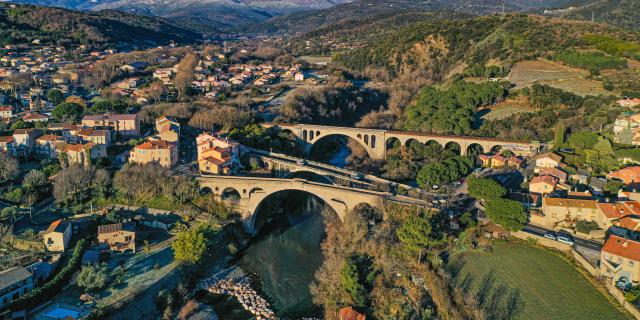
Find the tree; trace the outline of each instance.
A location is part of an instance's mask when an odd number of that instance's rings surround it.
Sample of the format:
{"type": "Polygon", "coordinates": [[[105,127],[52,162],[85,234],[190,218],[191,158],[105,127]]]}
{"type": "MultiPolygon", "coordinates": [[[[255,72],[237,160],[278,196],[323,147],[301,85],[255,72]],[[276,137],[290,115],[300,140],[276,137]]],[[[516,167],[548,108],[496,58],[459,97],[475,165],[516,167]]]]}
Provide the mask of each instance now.
{"type": "Polygon", "coordinates": [[[361,254],[354,254],[346,258],[340,274],[340,282],[342,287],[351,297],[355,306],[362,307],[366,307],[368,300],[368,288],[371,284],[375,275],[372,264],[371,257],[361,254]]]}
{"type": "Polygon", "coordinates": [[[47,100],[53,104],[53,105],[57,105],[63,102],[64,101],[64,97],[63,93],[59,90],[55,89],[52,89],[48,91],[47,96],[47,100]]]}
{"type": "Polygon", "coordinates": [[[70,102],[65,102],[58,105],[54,108],[52,112],[52,116],[57,120],[63,122],[72,122],[80,118],[83,112],[82,106],[76,103],[70,102]]]}
{"type": "Polygon", "coordinates": [[[479,178],[472,176],[468,181],[468,191],[470,196],[476,199],[481,200],[488,200],[493,199],[500,198],[506,195],[507,191],[504,187],[494,180],[489,178],[479,178]]]}
{"type": "Polygon", "coordinates": [[[9,156],[4,153],[0,153],[0,183],[2,183],[12,179],[16,177],[19,171],[18,162],[13,158],[9,156]]]}
{"type": "Polygon", "coordinates": [[[411,251],[420,253],[418,259],[420,261],[424,248],[440,244],[443,240],[437,239],[433,233],[432,226],[430,219],[422,215],[418,216],[412,215],[408,217],[396,231],[399,240],[411,251]]]}
{"type": "Polygon", "coordinates": [[[95,292],[103,288],[106,284],[108,279],[107,272],[107,267],[104,263],[100,265],[89,265],[83,266],[76,279],[76,284],[87,292],[95,292]]]}
{"type": "Polygon", "coordinates": [[[190,264],[194,264],[200,261],[204,255],[207,249],[207,245],[205,236],[206,234],[206,228],[201,226],[189,229],[178,234],[177,238],[172,245],[176,259],[190,264]]]}
{"type": "Polygon", "coordinates": [[[508,199],[492,199],[486,202],[486,215],[494,222],[511,231],[518,231],[522,229],[527,222],[528,219],[523,206],[520,202],[508,199]]]}
{"type": "Polygon", "coordinates": [[[65,102],[69,103],[73,103],[78,105],[85,109],[87,108],[87,104],[85,100],[81,97],[76,95],[73,95],[66,98],[65,102]]]}
{"type": "Polygon", "coordinates": [[[598,140],[598,136],[596,133],[587,131],[577,131],[579,132],[572,133],[569,138],[569,143],[572,148],[579,150],[592,149],[598,140]]]}
{"type": "Polygon", "coordinates": [[[606,183],[604,189],[607,193],[608,195],[613,196],[617,196],[619,191],[624,185],[623,181],[612,179],[606,181],[606,183]]]}
{"type": "Polygon", "coordinates": [[[22,186],[23,195],[30,207],[36,202],[40,200],[43,195],[47,192],[49,185],[46,175],[41,171],[35,169],[30,171],[25,175],[22,186]]]}

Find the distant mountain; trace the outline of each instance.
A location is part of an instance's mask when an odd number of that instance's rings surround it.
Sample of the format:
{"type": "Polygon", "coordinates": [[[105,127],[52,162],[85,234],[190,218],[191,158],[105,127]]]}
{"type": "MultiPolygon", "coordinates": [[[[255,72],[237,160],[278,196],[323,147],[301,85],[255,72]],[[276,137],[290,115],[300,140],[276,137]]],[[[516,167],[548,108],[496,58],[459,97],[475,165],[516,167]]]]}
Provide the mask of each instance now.
{"type": "Polygon", "coordinates": [[[352,0],[173,0],[169,1],[163,0],[94,0],[90,1],[70,0],[16,0],[13,2],[20,2],[40,5],[61,7],[73,9],[92,10],[110,9],[146,15],[152,15],[170,18],[194,26],[212,26],[216,28],[228,28],[240,24],[263,21],[278,15],[307,10],[321,9],[347,2],[352,0]]]}
{"type": "MultiPolygon", "coordinates": [[[[567,10],[561,16],[574,19],[591,20],[592,18],[596,22],[600,22],[622,27],[634,31],[640,31],[640,0],[594,0],[567,10]]],[[[580,2],[586,2],[584,0],[580,2]]]]}
{"type": "Polygon", "coordinates": [[[191,43],[202,39],[202,35],[198,32],[185,28],[163,18],[136,15],[112,10],[106,10],[94,12],[85,12],[56,8],[27,5],[16,5],[12,8],[8,4],[0,3],[0,44],[17,44],[30,42],[37,39],[43,43],[63,44],[85,44],[100,45],[118,43],[141,43],[150,41],[159,44],[167,44],[171,41],[182,43],[191,43]]]}
{"type": "Polygon", "coordinates": [[[281,16],[277,16],[263,22],[244,25],[239,27],[242,31],[258,33],[271,33],[308,32],[315,29],[330,26],[341,22],[364,18],[377,17],[385,18],[398,14],[411,14],[423,12],[439,12],[443,11],[475,14],[479,15],[504,11],[510,12],[539,11],[549,7],[557,7],[576,0],[513,0],[509,1],[499,0],[427,0],[423,1],[407,0],[356,0],[356,1],[344,3],[325,9],[299,12],[281,16]]]}

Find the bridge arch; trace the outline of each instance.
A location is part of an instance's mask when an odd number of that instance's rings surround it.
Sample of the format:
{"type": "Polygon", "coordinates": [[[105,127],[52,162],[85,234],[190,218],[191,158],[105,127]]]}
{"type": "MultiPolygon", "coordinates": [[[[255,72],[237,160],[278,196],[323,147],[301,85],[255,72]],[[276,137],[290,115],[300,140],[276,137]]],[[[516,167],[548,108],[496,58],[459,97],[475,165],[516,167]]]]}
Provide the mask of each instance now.
{"type": "Polygon", "coordinates": [[[386,150],[390,150],[396,147],[401,147],[402,145],[401,140],[396,137],[391,137],[386,140],[386,150]]]}
{"type": "Polygon", "coordinates": [[[405,147],[409,147],[414,143],[421,144],[418,140],[413,138],[408,138],[410,139],[407,139],[405,143],[405,147]]]}
{"type": "Polygon", "coordinates": [[[496,145],[491,145],[489,149],[490,150],[489,152],[494,154],[498,154],[502,151],[503,147],[503,146],[499,144],[494,144],[496,145]]]}
{"type": "Polygon", "coordinates": [[[480,155],[485,153],[483,146],[477,143],[473,143],[468,146],[466,151],[466,155],[471,157],[480,155]]]}
{"type": "Polygon", "coordinates": [[[257,201],[255,207],[249,220],[249,229],[257,233],[262,225],[261,223],[260,216],[266,214],[263,212],[267,212],[270,210],[263,210],[263,207],[266,203],[266,201],[275,197],[280,196],[288,197],[292,194],[301,193],[312,196],[312,197],[320,200],[324,208],[330,208],[335,215],[341,219],[344,218],[338,213],[346,209],[341,207],[340,202],[344,202],[336,198],[328,198],[323,195],[304,190],[284,188],[264,195],[257,201]]]}
{"type": "Polygon", "coordinates": [[[461,154],[461,150],[462,150],[461,146],[458,142],[454,141],[450,141],[445,144],[444,149],[451,150],[458,154],[458,155],[461,154]]]}
{"type": "Polygon", "coordinates": [[[372,147],[368,144],[369,140],[368,135],[363,136],[358,134],[359,138],[347,134],[335,133],[331,133],[329,134],[323,135],[318,139],[312,142],[308,150],[308,154],[311,155],[314,148],[321,144],[331,140],[332,139],[341,138],[345,138],[349,140],[355,140],[366,152],[368,157],[372,157],[372,147]]]}
{"type": "Polygon", "coordinates": [[[239,201],[242,197],[240,191],[235,188],[231,187],[226,187],[220,194],[221,200],[223,201],[230,200],[235,201],[239,201]]]}

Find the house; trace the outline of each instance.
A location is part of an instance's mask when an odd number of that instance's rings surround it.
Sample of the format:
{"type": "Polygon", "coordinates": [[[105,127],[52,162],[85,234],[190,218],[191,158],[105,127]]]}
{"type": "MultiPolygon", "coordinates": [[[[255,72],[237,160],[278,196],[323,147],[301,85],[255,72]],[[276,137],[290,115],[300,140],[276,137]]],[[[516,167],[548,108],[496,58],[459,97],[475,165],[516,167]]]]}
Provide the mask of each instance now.
{"type": "Polygon", "coordinates": [[[108,127],[120,134],[124,136],[140,136],[140,120],[138,114],[104,114],[102,115],[88,115],[84,116],[81,123],[85,126],[94,128],[99,127],[108,127]]]}
{"type": "Polygon", "coordinates": [[[180,123],[173,119],[165,116],[163,116],[156,119],[155,124],[156,131],[159,132],[151,139],[158,140],[162,140],[170,142],[178,143],[180,134],[180,123]]]}
{"type": "Polygon", "coordinates": [[[92,161],[96,159],[106,157],[107,155],[106,146],[101,144],[96,144],[92,142],[86,142],[88,143],[71,144],[65,143],[57,144],[56,151],[64,154],[64,160],[68,166],[76,164],[86,166],[91,165],[92,161]]]}
{"type": "Polygon", "coordinates": [[[529,183],[529,192],[532,193],[545,195],[554,192],[558,183],[558,179],[552,176],[545,175],[543,176],[538,176],[533,178],[529,183]]]}
{"type": "Polygon", "coordinates": [[[610,279],[614,283],[622,280],[636,286],[640,279],[640,242],[624,238],[614,235],[610,235],[601,250],[600,267],[600,273],[605,277],[610,279]]]}
{"type": "Polygon", "coordinates": [[[508,159],[501,155],[497,154],[492,157],[491,166],[493,168],[495,168],[507,166],[508,162],[508,159]]]}
{"type": "Polygon", "coordinates": [[[624,113],[616,119],[614,123],[613,131],[614,135],[613,139],[615,143],[618,143],[630,145],[640,145],[640,114],[624,113]]]}
{"type": "Polygon", "coordinates": [[[304,81],[306,78],[304,74],[300,72],[299,72],[294,75],[294,80],[297,81],[304,81]]]}
{"type": "Polygon", "coordinates": [[[158,162],[161,166],[169,168],[174,166],[178,160],[178,152],[176,143],[160,140],[151,140],[137,146],[132,151],[129,160],[131,163],[140,164],[145,164],[153,162],[158,162]]]}
{"type": "Polygon", "coordinates": [[[28,114],[22,117],[23,121],[31,123],[40,122],[45,122],[49,121],[49,117],[45,115],[41,114],[31,113],[33,114],[28,114]]]}
{"type": "Polygon", "coordinates": [[[351,307],[349,306],[350,307],[345,307],[339,310],[338,315],[338,319],[341,320],[366,320],[366,316],[356,311],[351,307]]]}
{"type": "Polygon", "coordinates": [[[61,220],[56,220],[50,224],[44,235],[43,239],[45,247],[48,251],[57,252],[61,252],[65,251],[68,247],[69,241],[72,235],[72,224],[69,222],[64,222],[61,220]]]}
{"type": "Polygon", "coordinates": [[[43,134],[41,131],[33,128],[26,129],[16,129],[13,134],[14,144],[16,156],[23,159],[30,159],[35,149],[35,139],[43,134]]]}
{"type": "Polygon", "coordinates": [[[1,107],[0,108],[0,119],[9,119],[13,118],[14,114],[13,113],[13,108],[10,106],[3,106],[1,107]]]}
{"type": "Polygon", "coordinates": [[[541,176],[546,176],[544,175],[551,176],[557,178],[559,182],[563,183],[567,181],[568,175],[566,172],[558,168],[553,167],[555,168],[543,168],[537,172],[541,176]]]}
{"type": "Polygon", "coordinates": [[[575,199],[583,199],[585,200],[590,199],[594,199],[594,197],[592,193],[588,190],[582,191],[575,191],[569,190],[568,192],[567,190],[566,198],[575,199]]]}
{"type": "Polygon", "coordinates": [[[508,160],[508,166],[514,167],[520,169],[518,168],[522,168],[524,164],[524,160],[516,156],[511,156],[508,160]]]}
{"type": "Polygon", "coordinates": [[[55,158],[57,157],[56,146],[59,143],[63,142],[63,137],[59,136],[47,134],[39,137],[35,141],[35,154],[38,159],[55,158]]]}
{"type": "Polygon", "coordinates": [[[554,229],[564,225],[572,225],[578,220],[595,221],[599,226],[605,224],[603,215],[597,205],[597,200],[588,200],[544,197],[542,200],[542,214],[538,215],[530,215],[530,223],[550,229],[554,229]]]}
{"type": "Polygon", "coordinates": [[[131,223],[118,223],[114,224],[104,225],[98,227],[98,242],[102,244],[106,244],[110,249],[112,251],[124,252],[130,250],[134,253],[136,251],[135,242],[136,236],[135,225],[131,223]]]}
{"type": "Polygon", "coordinates": [[[612,224],[608,231],[609,233],[626,239],[630,239],[636,241],[640,241],[640,216],[635,215],[631,215],[616,219],[611,222],[612,224]]]}
{"type": "Polygon", "coordinates": [[[491,167],[492,161],[492,157],[489,155],[482,154],[478,156],[478,158],[481,162],[482,163],[482,167],[487,167],[485,168],[491,167]]]}
{"type": "Polygon", "coordinates": [[[17,155],[13,136],[0,136],[0,151],[14,157],[18,156],[17,155]]]}
{"type": "Polygon", "coordinates": [[[205,174],[214,174],[216,175],[229,174],[230,170],[230,163],[229,158],[223,159],[218,159],[214,157],[210,156],[202,159],[199,159],[198,162],[200,173],[205,174]]]}
{"type": "Polygon", "coordinates": [[[559,167],[562,161],[562,157],[561,156],[554,153],[547,153],[540,155],[536,160],[536,165],[534,171],[536,173],[545,168],[554,168],[559,167]]]}
{"type": "Polygon", "coordinates": [[[112,135],[110,130],[102,130],[91,128],[83,128],[75,132],[76,141],[88,142],[92,142],[99,145],[111,146],[112,142],[112,135]]]}
{"type": "Polygon", "coordinates": [[[607,203],[598,203],[597,206],[601,212],[602,217],[598,225],[603,229],[608,229],[612,225],[613,221],[624,217],[638,215],[640,214],[640,203],[633,201],[623,201],[625,202],[607,203]]]}
{"type": "Polygon", "coordinates": [[[628,167],[615,171],[613,171],[607,174],[607,179],[615,179],[621,181],[627,186],[637,187],[640,182],[640,166],[632,166],[628,167]]]}
{"type": "Polygon", "coordinates": [[[617,101],[618,104],[623,107],[634,107],[640,105],[640,98],[624,98],[626,99],[621,99],[617,101]]]}
{"type": "Polygon", "coordinates": [[[155,128],[157,132],[161,132],[162,130],[168,126],[174,126],[178,128],[180,128],[180,123],[176,120],[171,117],[164,116],[158,117],[160,118],[155,119],[155,128]]]}
{"type": "Polygon", "coordinates": [[[32,275],[25,267],[18,266],[0,272],[0,310],[1,310],[9,305],[14,301],[34,289],[32,275]]]}

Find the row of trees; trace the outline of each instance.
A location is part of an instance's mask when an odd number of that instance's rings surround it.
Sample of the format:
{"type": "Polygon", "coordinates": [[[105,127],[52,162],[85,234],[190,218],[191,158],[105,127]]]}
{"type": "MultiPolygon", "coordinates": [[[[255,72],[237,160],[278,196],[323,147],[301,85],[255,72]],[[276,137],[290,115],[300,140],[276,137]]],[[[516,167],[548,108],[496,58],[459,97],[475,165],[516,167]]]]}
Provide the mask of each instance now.
{"type": "Polygon", "coordinates": [[[416,179],[421,188],[429,189],[434,185],[439,185],[452,182],[460,179],[470,174],[474,166],[473,161],[471,158],[464,156],[456,156],[440,162],[436,162],[427,164],[419,171],[416,179]]]}
{"type": "Polygon", "coordinates": [[[468,191],[470,196],[484,203],[486,215],[494,222],[511,231],[519,231],[527,223],[528,219],[523,206],[520,202],[504,198],[507,194],[507,190],[493,179],[487,178],[478,178],[472,175],[468,181],[468,191]]]}

